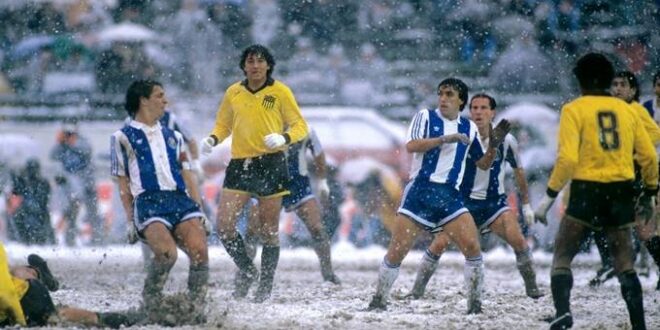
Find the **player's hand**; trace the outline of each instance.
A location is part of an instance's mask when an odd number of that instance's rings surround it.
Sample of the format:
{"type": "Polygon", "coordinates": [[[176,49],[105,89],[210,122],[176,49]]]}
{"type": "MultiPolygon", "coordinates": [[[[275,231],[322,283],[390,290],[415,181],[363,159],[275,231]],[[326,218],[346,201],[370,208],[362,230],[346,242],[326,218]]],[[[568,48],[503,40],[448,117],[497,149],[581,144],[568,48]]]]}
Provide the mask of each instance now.
{"type": "Polygon", "coordinates": [[[489,148],[495,148],[499,147],[504,140],[506,136],[510,130],[510,123],[506,119],[502,119],[493,130],[492,125],[490,129],[489,144],[489,148]]]}
{"type": "Polygon", "coordinates": [[[216,144],[216,139],[210,136],[207,137],[201,140],[200,145],[201,146],[200,150],[202,154],[207,156],[211,154],[213,148],[216,144]]]}
{"type": "Polygon", "coordinates": [[[127,240],[129,244],[134,244],[138,242],[139,240],[138,231],[137,233],[137,228],[133,222],[130,222],[127,227],[126,236],[127,234],[127,240]]]}
{"type": "Polygon", "coordinates": [[[318,181],[318,190],[319,194],[322,199],[326,199],[329,197],[330,191],[326,178],[324,178],[318,181]]]}
{"type": "Polygon", "coordinates": [[[276,149],[282,146],[286,143],[286,140],[284,136],[280,134],[276,133],[271,133],[273,134],[266,135],[264,138],[264,142],[266,146],[270,149],[276,149]]]}
{"type": "Polygon", "coordinates": [[[649,190],[644,192],[638,199],[635,207],[637,216],[640,217],[647,223],[655,217],[656,207],[656,191],[649,190]]]}
{"type": "Polygon", "coordinates": [[[551,197],[546,194],[538,205],[534,213],[534,216],[537,222],[539,222],[545,225],[547,225],[547,217],[546,219],[547,214],[555,199],[556,198],[551,197]]]}
{"type": "Polygon", "coordinates": [[[200,218],[200,222],[204,228],[205,231],[207,236],[210,236],[213,231],[213,227],[211,221],[205,216],[207,215],[202,215],[200,218]]]}
{"type": "Polygon", "coordinates": [[[457,133],[453,134],[445,135],[439,138],[442,140],[440,140],[442,144],[449,143],[458,143],[469,144],[470,140],[468,136],[466,134],[460,133],[457,133]]]}
{"type": "Polygon", "coordinates": [[[526,203],[527,204],[523,204],[522,209],[524,219],[527,226],[531,226],[534,222],[535,217],[534,212],[530,204],[526,203]]]}

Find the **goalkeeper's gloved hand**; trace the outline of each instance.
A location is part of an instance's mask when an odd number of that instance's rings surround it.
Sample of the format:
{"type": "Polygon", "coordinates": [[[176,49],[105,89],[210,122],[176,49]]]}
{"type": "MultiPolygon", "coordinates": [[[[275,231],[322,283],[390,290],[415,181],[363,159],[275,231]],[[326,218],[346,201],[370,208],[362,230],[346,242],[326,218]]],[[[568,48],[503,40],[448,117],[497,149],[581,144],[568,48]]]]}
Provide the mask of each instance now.
{"type": "Polygon", "coordinates": [[[552,205],[556,197],[552,197],[546,193],[541,200],[536,209],[534,213],[534,216],[537,222],[539,222],[545,225],[547,225],[547,213],[552,205]]]}
{"type": "Polygon", "coordinates": [[[213,148],[217,143],[218,142],[216,138],[212,136],[209,136],[201,140],[200,145],[200,150],[203,155],[207,155],[207,156],[211,154],[213,148]]]}

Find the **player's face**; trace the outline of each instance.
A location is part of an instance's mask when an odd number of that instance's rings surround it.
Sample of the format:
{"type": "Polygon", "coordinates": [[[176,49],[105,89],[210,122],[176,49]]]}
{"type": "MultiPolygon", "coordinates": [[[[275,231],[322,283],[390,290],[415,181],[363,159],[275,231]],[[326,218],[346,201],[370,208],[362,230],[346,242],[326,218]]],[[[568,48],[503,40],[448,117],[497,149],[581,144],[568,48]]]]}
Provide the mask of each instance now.
{"type": "Polygon", "coordinates": [[[244,68],[248,81],[266,81],[267,73],[270,67],[265,58],[259,54],[251,54],[247,56],[244,64],[244,68]]]}
{"type": "Polygon", "coordinates": [[[627,79],[618,77],[613,79],[611,86],[610,91],[612,95],[623,100],[630,103],[633,99],[635,93],[635,89],[631,87],[627,79]]]}
{"type": "Polygon", "coordinates": [[[166,98],[164,89],[159,86],[154,86],[151,94],[148,99],[145,100],[147,109],[151,112],[156,114],[161,117],[164,113],[164,110],[168,102],[167,98],[166,98]]]}
{"type": "Polygon", "coordinates": [[[657,79],[655,82],[654,88],[655,90],[655,95],[659,97],[660,97],[660,79],[657,79]]]}
{"type": "Polygon", "coordinates": [[[490,107],[490,103],[488,98],[482,97],[478,97],[471,100],[470,106],[470,112],[471,118],[479,128],[485,127],[489,125],[492,121],[495,115],[495,111],[490,107]]]}
{"type": "Polygon", "coordinates": [[[460,110],[460,107],[463,103],[459,96],[459,92],[450,86],[440,86],[438,93],[438,101],[441,114],[445,117],[449,119],[453,119],[457,117],[460,110]]]}

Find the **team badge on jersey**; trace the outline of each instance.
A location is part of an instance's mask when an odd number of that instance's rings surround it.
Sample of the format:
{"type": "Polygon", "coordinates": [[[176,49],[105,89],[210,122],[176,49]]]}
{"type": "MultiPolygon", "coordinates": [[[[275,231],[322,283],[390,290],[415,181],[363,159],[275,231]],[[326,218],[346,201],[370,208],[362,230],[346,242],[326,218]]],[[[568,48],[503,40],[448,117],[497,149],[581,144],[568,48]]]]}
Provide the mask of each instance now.
{"type": "Polygon", "coordinates": [[[262,105],[265,109],[269,110],[273,108],[275,104],[276,100],[274,96],[270,95],[265,95],[263,101],[262,100],[262,105]]]}

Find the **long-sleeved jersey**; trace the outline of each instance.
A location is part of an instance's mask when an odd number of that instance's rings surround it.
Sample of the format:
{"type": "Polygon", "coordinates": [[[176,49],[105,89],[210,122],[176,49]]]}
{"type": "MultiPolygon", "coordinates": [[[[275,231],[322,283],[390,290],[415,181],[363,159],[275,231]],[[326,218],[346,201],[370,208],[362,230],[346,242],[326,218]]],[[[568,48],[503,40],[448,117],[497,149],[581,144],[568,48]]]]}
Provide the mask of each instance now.
{"type": "Polygon", "coordinates": [[[549,189],[559,192],[569,180],[574,179],[605,183],[630,180],[634,180],[633,151],[637,154],[637,160],[642,169],[642,178],[647,188],[657,188],[658,175],[657,157],[652,143],[638,114],[625,101],[609,96],[582,96],[567,104],[562,109],[560,120],[558,143],[558,157],[548,184],[549,189]]]}
{"type": "Polygon", "coordinates": [[[284,84],[276,80],[269,79],[263,88],[253,92],[248,89],[245,81],[235,83],[228,88],[219,107],[216,118],[216,123],[211,133],[219,142],[232,135],[231,155],[233,159],[248,158],[278,151],[268,149],[264,142],[264,137],[272,133],[287,134],[290,139],[289,143],[294,143],[304,138],[308,133],[308,127],[301,114],[300,110],[291,90],[284,84]]]}

